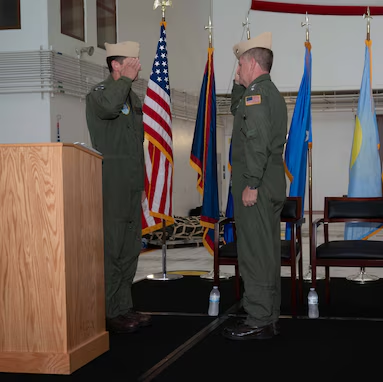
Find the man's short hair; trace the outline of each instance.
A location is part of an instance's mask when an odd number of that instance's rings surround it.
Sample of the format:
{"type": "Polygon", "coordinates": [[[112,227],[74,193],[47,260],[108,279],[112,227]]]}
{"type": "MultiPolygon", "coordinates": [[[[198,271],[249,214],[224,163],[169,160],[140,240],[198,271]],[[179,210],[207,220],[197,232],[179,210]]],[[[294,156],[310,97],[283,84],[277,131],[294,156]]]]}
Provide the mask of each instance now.
{"type": "Polygon", "coordinates": [[[121,56],[109,56],[111,57],[107,57],[106,60],[110,74],[111,73],[113,72],[112,61],[116,61],[121,64],[123,63],[123,60],[127,57],[121,56]]]}
{"type": "Polygon", "coordinates": [[[270,72],[273,64],[273,53],[271,50],[264,48],[252,48],[244,53],[243,55],[247,55],[247,56],[255,59],[255,60],[260,66],[264,71],[270,72]]]}

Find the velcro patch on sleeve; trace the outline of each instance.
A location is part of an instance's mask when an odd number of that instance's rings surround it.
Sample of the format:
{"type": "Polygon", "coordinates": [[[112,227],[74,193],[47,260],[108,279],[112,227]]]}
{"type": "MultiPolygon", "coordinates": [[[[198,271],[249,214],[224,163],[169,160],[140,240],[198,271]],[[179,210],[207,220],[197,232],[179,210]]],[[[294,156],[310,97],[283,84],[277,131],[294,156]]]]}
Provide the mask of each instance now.
{"type": "Polygon", "coordinates": [[[245,102],[246,106],[257,105],[257,104],[261,104],[261,95],[253,95],[251,96],[247,96],[245,100],[245,102]]]}
{"type": "Polygon", "coordinates": [[[94,89],[94,91],[103,90],[105,89],[105,86],[101,84],[101,85],[96,86],[94,89]]]}

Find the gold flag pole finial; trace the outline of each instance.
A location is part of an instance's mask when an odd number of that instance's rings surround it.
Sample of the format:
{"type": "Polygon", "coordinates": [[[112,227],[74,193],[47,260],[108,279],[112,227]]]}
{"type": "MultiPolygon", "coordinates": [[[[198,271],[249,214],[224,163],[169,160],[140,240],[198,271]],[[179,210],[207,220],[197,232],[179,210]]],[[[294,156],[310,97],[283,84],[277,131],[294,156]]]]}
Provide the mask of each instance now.
{"type": "Polygon", "coordinates": [[[246,25],[247,35],[247,40],[251,39],[250,38],[250,31],[249,24],[250,26],[249,18],[250,8],[247,14],[246,21],[247,22],[243,22],[242,25],[244,28],[246,25]]]}
{"type": "Polygon", "coordinates": [[[172,1],[170,0],[155,0],[154,3],[153,10],[157,9],[160,5],[162,9],[162,21],[165,21],[165,17],[166,7],[168,7],[172,6],[172,1]]]}
{"type": "Polygon", "coordinates": [[[364,17],[362,18],[367,19],[367,41],[371,40],[370,39],[370,21],[372,18],[372,16],[370,14],[370,9],[368,6],[367,11],[367,13],[362,16],[364,17]]]}
{"type": "Polygon", "coordinates": [[[212,48],[212,31],[213,27],[211,22],[211,18],[209,15],[209,22],[208,26],[205,26],[205,30],[209,30],[209,48],[212,48]]]}
{"type": "Polygon", "coordinates": [[[303,27],[306,26],[306,42],[307,42],[311,41],[309,39],[310,30],[309,29],[311,24],[309,23],[309,19],[307,11],[306,13],[305,22],[301,22],[301,26],[303,27]]]}

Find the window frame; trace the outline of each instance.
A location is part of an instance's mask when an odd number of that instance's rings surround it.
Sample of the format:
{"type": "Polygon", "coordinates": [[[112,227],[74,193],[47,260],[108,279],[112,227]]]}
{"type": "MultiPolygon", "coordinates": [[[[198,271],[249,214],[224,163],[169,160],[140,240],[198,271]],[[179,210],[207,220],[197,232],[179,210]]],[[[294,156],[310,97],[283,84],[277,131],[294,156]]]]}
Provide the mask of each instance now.
{"type": "MultiPolygon", "coordinates": [[[[21,17],[20,4],[20,0],[13,0],[16,1],[17,9],[17,20],[18,20],[16,25],[6,26],[2,26],[0,23],[0,30],[14,30],[21,29],[21,17]]],[[[1,1],[8,1],[6,0],[0,0],[1,1]]]]}
{"type": "Polygon", "coordinates": [[[71,37],[80,41],[86,42],[85,41],[85,2],[84,0],[80,0],[82,4],[82,36],[77,36],[73,33],[70,32],[72,31],[64,31],[63,28],[63,20],[62,16],[64,7],[64,1],[60,0],[60,28],[61,34],[71,37]]]}
{"type": "Polygon", "coordinates": [[[99,25],[98,18],[99,20],[98,13],[100,8],[104,10],[105,11],[110,12],[110,14],[114,14],[114,27],[115,25],[114,32],[114,42],[111,41],[111,43],[116,43],[117,41],[117,2],[118,1],[114,0],[114,9],[110,8],[102,3],[102,0],[96,0],[96,21],[97,43],[97,47],[105,50],[105,44],[104,46],[105,41],[100,44],[98,36],[99,32],[99,25]]]}

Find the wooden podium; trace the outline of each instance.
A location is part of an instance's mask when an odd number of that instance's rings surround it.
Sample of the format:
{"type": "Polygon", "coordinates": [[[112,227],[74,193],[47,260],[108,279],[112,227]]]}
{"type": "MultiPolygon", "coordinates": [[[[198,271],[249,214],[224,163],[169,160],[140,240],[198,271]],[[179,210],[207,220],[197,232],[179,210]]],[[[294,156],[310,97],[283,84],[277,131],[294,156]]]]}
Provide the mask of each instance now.
{"type": "Polygon", "coordinates": [[[48,143],[44,144],[22,144],[0,145],[0,372],[55,374],[69,374],[109,350],[109,335],[105,328],[103,237],[102,208],[102,157],[85,148],[73,144],[48,143]]]}

